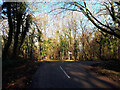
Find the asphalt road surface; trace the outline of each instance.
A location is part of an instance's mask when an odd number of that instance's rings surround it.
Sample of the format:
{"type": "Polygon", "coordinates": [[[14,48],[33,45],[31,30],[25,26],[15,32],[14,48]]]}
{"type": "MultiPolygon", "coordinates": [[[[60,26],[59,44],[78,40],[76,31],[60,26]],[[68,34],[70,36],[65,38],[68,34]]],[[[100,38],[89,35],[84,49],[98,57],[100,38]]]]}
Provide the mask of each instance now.
{"type": "Polygon", "coordinates": [[[106,77],[102,76],[98,76],[92,71],[86,68],[87,66],[87,64],[78,62],[67,62],[57,61],[55,62],[43,62],[43,63],[40,67],[35,74],[33,78],[33,80],[30,86],[28,87],[31,88],[118,88],[120,85],[119,85],[113,81],[106,77]]]}

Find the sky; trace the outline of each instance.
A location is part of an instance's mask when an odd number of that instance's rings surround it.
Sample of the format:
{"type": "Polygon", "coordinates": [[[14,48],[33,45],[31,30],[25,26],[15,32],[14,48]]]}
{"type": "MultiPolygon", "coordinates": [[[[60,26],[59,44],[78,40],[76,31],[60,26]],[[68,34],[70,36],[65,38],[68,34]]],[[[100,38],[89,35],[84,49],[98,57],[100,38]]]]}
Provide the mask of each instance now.
{"type": "MultiPolygon", "coordinates": [[[[78,24],[79,26],[79,22],[80,18],[84,18],[83,21],[83,22],[88,24],[86,25],[91,28],[95,26],[89,21],[87,21],[87,19],[82,13],[78,12],[73,12],[73,13],[72,15],[72,11],[66,11],[61,13],[56,16],[56,14],[60,12],[61,11],[60,9],[52,12],[50,14],[49,12],[53,9],[63,6],[64,6],[64,3],[61,2],[59,5],[58,2],[54,0],[52,0],[52,1],[48,3],[47,1],[46,4],[42,2],[38,2],[36,1],[33,3],[32,1],[31,3],[29,2],[31,5],[29,6],[30,10],[31,11],[35,12],[33,13],[36,18],[42,18],[40,17],[46,18],[47,22],[48,22],[48,26],[46,27],[50,27],[46,29],[47,36],[50,37],[55,33],[57,29],[57,25],[54,23],[59,23],[59,24],[61,28],[58,29],[62,29],[62,23],[66,24],[68,20],[67,19],[69,16],[69,21],[72,20],[72,17],[76,18],[78,24]]],[[[99,5],[95,5],[95,3],[98,3],[96,2],[100,0],[94,1],[96,0],[89,0],[91,1],[85,0],[87,1],[87,5],[91,11],[92,13],[93,11],[97,12],[98,10],[97,8],[101,7],[99,5]]],[[[0,4],[2,4],[2,0],[0,0],[0,4]]],[[[39,20],[37,21],[39,25],[39,22],[42,20],[39,20]]],[[[81,30],[77,31],[80,33],[81,33],[81,30]]],[[[103,20],[101,17],[100,20],[103,20]]],[[[73,6],[70,8],[74,8],[73,6]]]]}
{"type": "MultiPolygon", "coordinates": [[[[41,7],[42,5],[43,4],[36,2],[38,3],[34,3],[33,8],[35,7],[34,6],[38,9],[36,10],[35,10],[34,15],[35,17],[36,15],[36,18],[47,15],[48,17],[47,16],[48,23],[49,27],[48,25],[49,29],[48,27],[47,31],[48,29],[47,33],[48,35],[46,36],[52,36],[53,34],[54,32],[55,34],[55,29],[56,25],[53,24],[58,23],[59,23],[61,28],[59,29],[62,29],[62,23],[66,24],[67,22],[67,17],[69,17],[69,20],[72,20],[72,17],[76,18],[76,19],[79,25],[79,19],[80,17],[85,19],[84,20],[83,22],[86,23],[87,21],[88,25],[88,26],[93,27],[93,26],[89,21],[88,23],[87,19],[82,13],[78,12],[73,12],[73,13],[72,15],[72,11],[66,11],[61,13],[57,15],[57,17],[56,19],[54,14],[57,14],[55,13],[61,11],[59,10],[54,11],[50,13],[49,13],[52,9],[60,7],[64,5],[64,3],[60,3],[59,5],[53,5],[56,3],[49,3],[45,5],[43,6],[45,7],[41,7]],[[60,19],[57,19],[58,18],[60,19]]],[[[73,6],[70,8],[75,8],[73,6]]],[[[34,11],[34,8],[33,10],[32,8],[30,9],[34,11]]],[[[80,29],[78,32],[80,33],[80,29]]]]}
{"type": "Polygon", "coordinates": [[[0,4],[4,3],[2,1],[2,0],[0,0],[0,4]]]}

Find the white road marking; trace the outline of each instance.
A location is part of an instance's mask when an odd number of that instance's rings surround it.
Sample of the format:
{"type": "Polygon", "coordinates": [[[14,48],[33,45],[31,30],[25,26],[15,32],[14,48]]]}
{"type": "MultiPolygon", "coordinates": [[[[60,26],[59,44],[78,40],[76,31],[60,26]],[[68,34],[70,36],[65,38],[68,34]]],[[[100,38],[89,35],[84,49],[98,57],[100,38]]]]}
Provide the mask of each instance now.
{"type": "Polygon", "coordinates": [[[61,66],[60,67],[61,69],[65,74],[69,79],[71,77],[65,72],[61,66]]]}

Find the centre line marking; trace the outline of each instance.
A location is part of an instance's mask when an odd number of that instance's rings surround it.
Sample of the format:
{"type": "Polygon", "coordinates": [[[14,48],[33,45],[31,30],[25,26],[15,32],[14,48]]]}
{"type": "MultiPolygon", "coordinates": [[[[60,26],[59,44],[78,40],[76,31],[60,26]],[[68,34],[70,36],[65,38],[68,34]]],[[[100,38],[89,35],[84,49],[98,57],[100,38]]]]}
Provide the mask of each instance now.
{"type": "Polygon", "coordinates": [[[61,66],[60,67],[61,69],[65,74],[69,79],[71,77],[65,72],[61,66]]]}

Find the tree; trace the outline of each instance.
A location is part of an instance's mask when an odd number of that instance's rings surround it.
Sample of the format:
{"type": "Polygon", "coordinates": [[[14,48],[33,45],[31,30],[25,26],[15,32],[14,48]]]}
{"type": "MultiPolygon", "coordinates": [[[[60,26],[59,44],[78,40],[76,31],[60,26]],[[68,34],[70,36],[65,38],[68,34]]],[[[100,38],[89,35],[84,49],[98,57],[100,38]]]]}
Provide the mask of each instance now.
{"type": "Polygon", "coordinates": [[[7,3],[3,3],[2,9],[5,8],[7,9],[7,12],[3,11],[3,14],[7,14],[9,27],[9,30],[7,42],[4,47],[4,50],[2,55],[4,56],[2,56],[4,60],[5,59],[8,53],[8,50],[10,46],[12,41],[13,31],[13,25],[11,13],[12,13],[11,10],[11,4],[13,3],[9,3],[5,2],[7,3]]]}
{"type": "Polygon", "coordinates": [[[26,34],[29,30],[30,25],[32,21],[32,19],[31,15],[27,14],[26,11],[27,7],[26,3],[20,2],[4,2],[2,6],[3,6],[2,9],[2,14],[4,14],[3,18],[4,18],[8,19],[9,29],[7,42],[5,44],[3,52],[3,59],[5,60],[12,42],[13,40],[14,45],[13,43],[13,48],[12,57],[16,57],[19,53],[17,52],[19,52],[22,45],[24,41],[26,34]]]}
{"type": "Polygon", "coordinates": [[[86,4],[85,0],[82,2],[65,2],[65,3],[64,7],[58,8],[56,9],[62,9],[74,11],[81,12],[85,15],[88,19],[89,20],[99,29],[102,31],[111,35],[113,35],[118,38],[120,39],[120,28],[119,30],[120,26],[120,8],[119,10],[120,5],[120,1],[118,2],[109,1],[105,2],[101,2],[101,3],[105,8],[101,10],[101,8],[99,12],[105,10],[109,12],[108,15],[109,13],[108,17],[109,16],[113,19],[111,20],[112,22],[111,26],[110,23],[107,23],[105,24],[98,20],[89,9],[87,6],[87,2],[86,4]],[[65,8],[69,5],[70,5],[69,8],[65,8]]]}

